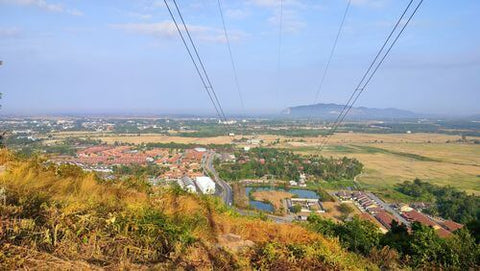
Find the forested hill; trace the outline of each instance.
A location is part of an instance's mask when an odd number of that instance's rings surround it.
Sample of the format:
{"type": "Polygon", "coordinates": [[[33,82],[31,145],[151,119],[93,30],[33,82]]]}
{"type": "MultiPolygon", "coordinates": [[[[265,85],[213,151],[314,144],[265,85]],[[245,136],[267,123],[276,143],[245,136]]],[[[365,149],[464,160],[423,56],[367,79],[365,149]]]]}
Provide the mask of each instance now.
{"type": "MultiPolygon", "coordinates": [[[[422,115],[409,111],[392,108],[380,109],[376,108],[358,107],[352,107],[352,108],[348,115],[348,119],[355,120],[380,120],[403,119],[411,119],[420,118],[422,115]]],[[[332,103],[328,104],[320,103],[319,104],[309,105],[304,105],[286,108],[283,113],[291,117],[298,118],[309,118],[331,120],[335,120],[344,107],[344,105],[341,105],[332,103]]]]}

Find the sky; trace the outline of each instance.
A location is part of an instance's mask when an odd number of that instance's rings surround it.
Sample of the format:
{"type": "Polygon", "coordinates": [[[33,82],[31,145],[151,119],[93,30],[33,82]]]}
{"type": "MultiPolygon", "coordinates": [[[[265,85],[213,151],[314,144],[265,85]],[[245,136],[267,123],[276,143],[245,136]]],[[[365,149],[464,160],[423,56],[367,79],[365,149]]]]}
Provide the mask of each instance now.
{"type": "MultiPolygon", "coordinates": [[[[214,113],[213,108],[171,20],[163,1],[151,0],[82,1],[78,0],[0,0],[0,70],[1,114],[104,113],[123,113],[136,114],[177,113],[181,114],[214,113]]],[[[280,12],[280,0],[221,0],[244,105],[240,102],[216,0],[177,0],[222,106],[227,114],[248,113],[277,113],[286,107],[313,103],[315,95],[346,5],[347,0],[283,0],[283,12],[280,12]]],[[[480,113],[480,0],[426,0],[356,105],[380,108],[393,107],[423,113],[471,115],[480,113]]],[[[352,0],[351,5],[336,50],[317,102],[344,104],[407,4],[409,0],[352,0]]]]}

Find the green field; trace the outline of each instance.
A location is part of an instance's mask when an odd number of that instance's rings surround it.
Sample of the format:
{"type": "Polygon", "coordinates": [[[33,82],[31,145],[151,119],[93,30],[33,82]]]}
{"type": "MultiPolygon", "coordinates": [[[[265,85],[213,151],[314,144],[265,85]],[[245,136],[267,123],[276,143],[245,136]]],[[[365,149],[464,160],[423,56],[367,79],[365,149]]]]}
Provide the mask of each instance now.
{"type": "Polygon", "coordinates": [[[345,156],[358,159],[365,165],[365,171],[356,179],[362,186],[370,190],[378,192],[388,198],[408,200],[408,198],[391,190],[396,183],[417,178],[440,185],[450,185],[471,193],[480,194],[480,145],[467,143],[447,143],[444,138],[438,138],[438,135],[432,134],[430,140],[428,135],[422,134],[417,137],[410,135],[398,136],[394,139],[390,138],[381,138],[377,140],[366,138],[362,134],[358,134],[358,139],[353,135],[349,135],[348,139],[337,140],[320,152],[315,142],[301,145],[289,143],[280,146],[299,153],[309,154],[316,153],[333,157],[345,156]]]}

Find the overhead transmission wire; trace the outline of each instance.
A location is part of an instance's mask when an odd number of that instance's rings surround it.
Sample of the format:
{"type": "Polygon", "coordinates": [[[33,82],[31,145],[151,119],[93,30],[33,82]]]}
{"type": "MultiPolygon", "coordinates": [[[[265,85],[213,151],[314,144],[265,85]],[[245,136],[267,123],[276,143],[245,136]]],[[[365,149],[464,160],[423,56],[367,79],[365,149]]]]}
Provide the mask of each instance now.
{"type": "MultiPolygon", "coordinates": [[[[336,36],[327,61],[325,66],[317,89],[314,98],[314,103],[315,105],[318,101],[319,95],[321,91],[327,74],[334,54],[338,43],[339,38],[341,33],[351,4],[351,0],[349,0],[343,14],[336,36]]],[[[310,114],[308,119],[307,122],[308,124],[312,119],[312,114],[310,114]]]]}
{"type": "Polygon", "coordinates": [[[165,5],[173,21],[181,39],[195,68],[196,71],[199,76],[204,88],[208,95],[210,100],[214,107],[217,114],[221,121],[226,122],[227,119],[211,82],[202,60],[195,45],[191,36],[189,32],[186,24],[181,13],[180,9],[175,0],[173,0],[174,5],[179,17],[180,17],[184,29],[190,43],[191,48],[189,47],[186,39],[179,26],[176,18],[170,6],[166,0],[164,0],[165,5]],[[195,60],[194,54],[197,58],[195,60]],[[192,48],[193,50],[194,53],[192,53],[192,48]]]}
{"type": "Polygon", "coordinates": [[[282,58],[281,57],[282,50],[283,36],[283,0],[278,0],[280,1],[279,22],[278,42],[277,53],[277,74],[278,78],[276,84],[276,97],[278,104],[280,101],[280,91],[279,89],[281,84],[280,83],[281,63],[282,58]]]}
{"type": "Polygon", "coordinates": [[[227,44],[228,51],[233,72],[234,76],[235,85],[237,90],[241,107],[242,111],[242,112],[245,116],[246,112],[242,94],[239,82],[237,70],[232,51],[229,36],[225,22],[221,0],[217,0],[219,12],[220,14],[224,32],[225,39],[227,44]]]}
{"type": "Polygon", "coordinates": [[[176,0],[173,0],[173,4],[174,3],[185,30],[190,41],[193,47],[195,53],[198,59],[202,69],[205,75],[206,80],[208,83],[209,87],[212,92],[216,102],[217,102],[220,111],[222,115],[224,120],[226,121],[227,119],[219,100],[217,95],[214,89],[210,79],[207,72],[206,71],[205,67],[201,58],[199,55],[197,48],[191,36],[180,10],[178,5],[177,4],[176,0]]]}
{"type": "Polygon", "coordinates": [[[325,147],[328,142],[330,138],[336,131],[360,96],[364,91],[374,76],[389,54],[391,50],[398,40],[422,4],[424,0],[420,0],[411,14],[400,30],[395,37],[393,41],[383,55],[377,64],[377,61],[384,51],[385,48],[410,8],[414,0],[411,0],[398,20],[379,51],[372,62],[355,89],[342,110],[337,117],[335,121],[331,131],[325,138],[322,143],[320,147],[320,152],[325,147]],[[375,65],[375,67],[372,72],[372,70],[375,65]]]}

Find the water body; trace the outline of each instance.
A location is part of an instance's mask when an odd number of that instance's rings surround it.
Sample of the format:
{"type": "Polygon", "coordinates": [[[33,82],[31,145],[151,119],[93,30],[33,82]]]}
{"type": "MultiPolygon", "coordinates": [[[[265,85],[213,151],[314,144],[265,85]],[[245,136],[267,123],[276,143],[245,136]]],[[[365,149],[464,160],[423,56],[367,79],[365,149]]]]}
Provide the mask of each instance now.
{"type": "MultiPolygon", "coordinates": [[[[320,199],[317,193],[313,191],[304,189],[287,189],[275,187],[246,187],[245,192],[247,196],[249,195],[251,190],[254,189],[257,191],[269,191],[273,190],[278,191],[282,191],[294,194],[295,195],[299,198],[301,198],[320,199]]],[[[263,202],[250,199],[249,201],[249,205],[255,209],[263,211],[271,212],[275,211],[274,210],[273,206],[269,203],[265,203],[263,202]]]]}

